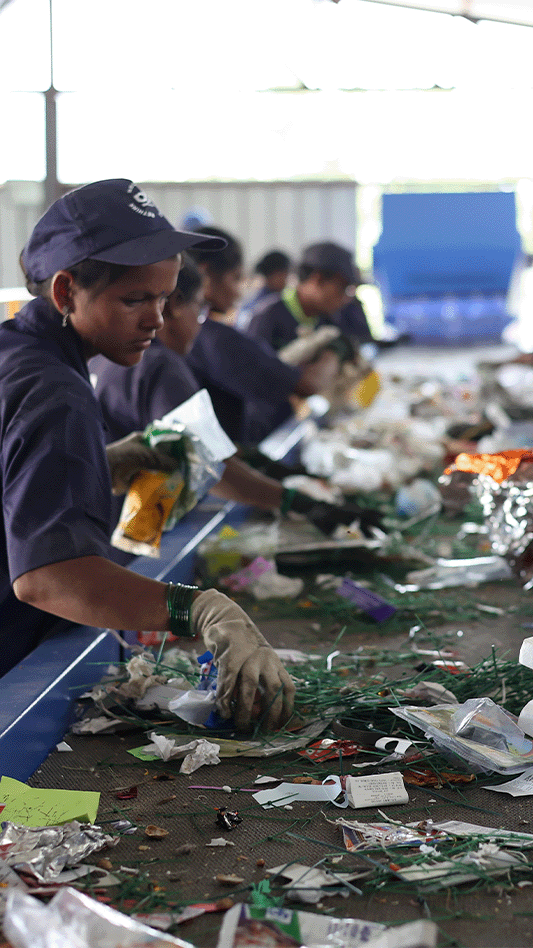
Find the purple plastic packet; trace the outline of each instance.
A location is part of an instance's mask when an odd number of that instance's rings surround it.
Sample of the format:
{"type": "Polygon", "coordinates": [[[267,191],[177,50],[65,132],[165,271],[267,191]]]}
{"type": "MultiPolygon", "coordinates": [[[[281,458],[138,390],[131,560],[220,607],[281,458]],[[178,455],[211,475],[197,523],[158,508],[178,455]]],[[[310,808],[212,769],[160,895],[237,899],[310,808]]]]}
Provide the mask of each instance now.
{"type": "Polygon", "coordinates": [[[337,590],[337,594],[358,606],[368,615],[377,622],[382,622],[387,620],[397,611],[395,607],[377,594],[365,588],[358,585],[352,580],[345,577],[341,585],[337,590]]]}

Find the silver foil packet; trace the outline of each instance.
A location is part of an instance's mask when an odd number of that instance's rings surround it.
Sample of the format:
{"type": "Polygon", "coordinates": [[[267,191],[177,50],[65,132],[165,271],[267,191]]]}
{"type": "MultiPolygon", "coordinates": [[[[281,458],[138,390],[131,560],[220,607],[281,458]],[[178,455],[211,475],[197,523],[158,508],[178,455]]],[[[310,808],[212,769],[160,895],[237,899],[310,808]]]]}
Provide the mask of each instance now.
{"type": "Polygon", "coordinates": [[[472,487],[482,506],[492,552],[506,559],[514,573],[528,589],[533,582],[533,463],[527,462],[520,465],[513,476],[500,483],[496,482],[490,475],[480,474],[476,475],[472,483],[472,487]]]}
{"type": "Polygon", "coordinates": [[[49,882],[55,880],[65,868],[77,866],[84,858],[106,846],[115,846],[119,838],[107,835],[100,826],[72,821],[61,826],[43,827],[28,827],[5,821],[0,837],[0,853],[4,863],[18,872],[32,875],[40,882],[49,882]]]}

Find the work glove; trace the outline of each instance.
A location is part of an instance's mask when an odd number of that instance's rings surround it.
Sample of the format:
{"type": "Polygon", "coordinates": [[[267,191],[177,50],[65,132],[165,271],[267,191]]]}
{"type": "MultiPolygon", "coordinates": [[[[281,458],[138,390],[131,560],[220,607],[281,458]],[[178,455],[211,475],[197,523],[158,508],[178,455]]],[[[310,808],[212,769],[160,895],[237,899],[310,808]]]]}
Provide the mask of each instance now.
{"type": "Polygon", "coordinates": [[[178,461],[161,451],[151,448],[145,443],[141,432],[135,432],[120,440],[107,445],[106,450],[111,476],[113,495],[120,495],[126,493],[133,479],[143,470],[156,470],[171,473],[178,465],[178,461]]]}
{"type": "Polygon", "coordinates": [[[365,536],[372,537],[372,526],[384,530],[381,515],[376,511],[363,508],[356,504],[348,503],[337,505],[315,500],[302,492],[284,488],[281,509],[282,513],[286,513],[290,510],[303,515],[325,535],[330,536],[340,524],[348,526],[356,520],[360,523],[361,530],[365,536]]]}
{"type": "Polygon", "coordinates": [[[340,363],[351,362],[355,359],[357,353],[354,345],[348,336],[341,334],[329,342],[325,347],[325,349],[333,352],[338,356],[340,363]]]}
{"type": "Polygon", "coordinates": [[[289,343],[279,350],[277,354],[280,359],[287,364],[296,366],[313,360],[336,339],[340,336],[340,330],[336,327],[328,325],[320,328],[298,338],[289,343]]]}
{"type": "Polygon", "coordinates": [[[276,654],[251,620],[241,608],[225,595],[213,589],[201,593],[192,603],[190,613],[193,632],[201,635],[206,646],[211,651],[218,671],[216,703],[221,716],[226,719],[232,715],[232,698],[237,702],[234,714],[236,726],[242,730],[250,727],[256,694],[260,693],[261,712],[265,715],[263,726],[266,731],[281,727],[288,719],[292,712],[295,690],[293,682],[276,654]]]}
{"type": "Polygon", "coordinates": [[[359,521],[361,531],[367,537],[373,537],[372,527],[384,530],[381,515],[375,511],[362,508],[356,504],[346,504],[338,506],[318,501],[306,516],[309,521],[326,535],[330,536],[339,525],[348,526],[355,521],[359,521]]]}

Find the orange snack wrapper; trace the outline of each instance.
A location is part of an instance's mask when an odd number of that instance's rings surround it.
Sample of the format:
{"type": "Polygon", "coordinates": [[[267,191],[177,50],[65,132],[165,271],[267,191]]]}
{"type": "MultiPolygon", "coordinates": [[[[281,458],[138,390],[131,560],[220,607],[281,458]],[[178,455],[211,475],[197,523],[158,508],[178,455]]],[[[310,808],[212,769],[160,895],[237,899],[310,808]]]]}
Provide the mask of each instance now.
{"type": "Polygon", "coordinates": [[[120,547],[129,551],[155,556],[158,556],[164,525],[171,512],[174,505],[181,495],[185,483],[181,475],[169,475],[163,472],[146,470],[140,473],[131,484],[126,496],[120,520],[113,539],[114,544],[118,546],[117,535],[120,543],[120,547]]]}
{"type": "Polygon", "coordinates": [[[496,482],[501,483],[516,473],[521,463],[533,461],[533,451],[526,449],[504,451],[494,454],[470,454],[462,453],[457,456],[453,465],[445,469],[445,473],[450,474],[457,471],[487,475],[492,477],[496,482]]]}

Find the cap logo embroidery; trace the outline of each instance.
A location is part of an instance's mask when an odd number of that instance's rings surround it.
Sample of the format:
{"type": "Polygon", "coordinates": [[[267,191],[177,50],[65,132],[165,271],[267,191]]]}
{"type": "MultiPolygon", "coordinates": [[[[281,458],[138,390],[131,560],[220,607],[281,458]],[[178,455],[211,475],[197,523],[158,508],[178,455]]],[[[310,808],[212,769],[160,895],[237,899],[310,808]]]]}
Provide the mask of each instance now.
{"type": "Polygon", "coordinates": [[[140,189],[133,183],[129,185],[127,193],[131,195],[133,199],[128,206],[137,213],[141,214],[142,216],[154,218],[156,217],[156,213],[162,216],[161,212],[157,209],[150,198],[140,189]]]}

